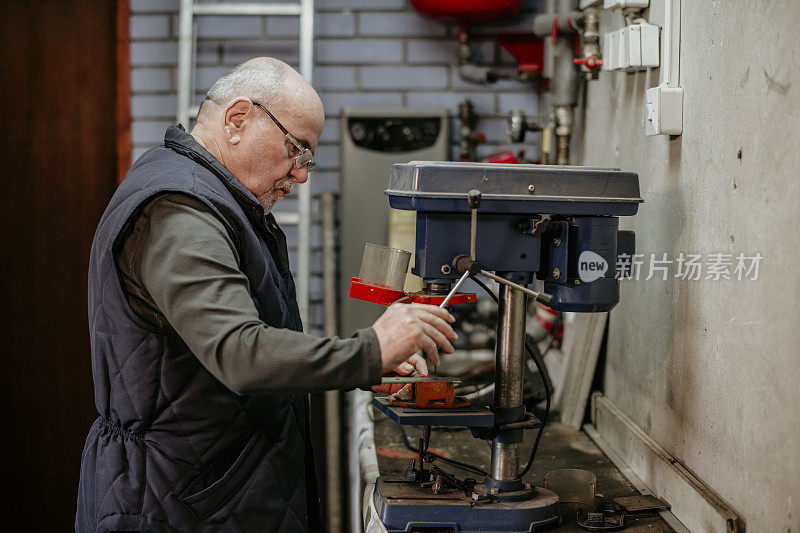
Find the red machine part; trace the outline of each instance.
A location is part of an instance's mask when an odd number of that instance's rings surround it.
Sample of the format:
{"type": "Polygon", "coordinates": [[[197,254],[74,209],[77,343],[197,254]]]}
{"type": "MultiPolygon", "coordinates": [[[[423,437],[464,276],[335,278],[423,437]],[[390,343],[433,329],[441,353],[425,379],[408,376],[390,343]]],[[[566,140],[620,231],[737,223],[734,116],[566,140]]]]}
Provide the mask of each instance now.
{"type": "Polygon", "coordinates": [[[522,4],[522,0],[411,0],[412,6],[421,13],[433,18],[449,21],[455,21],[464,26],[475,23],[509,16],[517,12],[522,4]]]}
{"type": "MultiPolygon", "coordinates": [[[[518,12],[523,0],[411,0],[412,6],[421,13],[432,18],[444,21],[453,21],[458,23],[462,30],[461,37],[462,42],[466,40],[466,29],[473,24],[508,17],[518,12]]],[[[500,44],[516,59],[519,64],[518,71],[523,72],[542,72],[544,58],[544,41],[531,33],[523,35],[519,34],[500,34],[495,36],[500,44]]]]}
{"type": "MultiPolygon", "coordinates": [[[[405,303],[420,303],[434,305],[440,305],[444,300],[447,295],[430,294],[422,291],[414,293],[407,294],[402,291],[383,286],[369,284],[364,282],[359,278],[353,276],[349,290],[349,297],[388,306],[401,300],[405,303]]],[[[447,304],[452,305],[463,303],[476,302],[476,293],[456,293],[447,304]]]]}
{"type": "Polygon", "coordinates": [[[537,308],[536,319],[547,332],[552,335],[554,339],[559,340],[563,338],[563,324],[560,324],[558,320],[558,312],[547,307],[542,304],[537,302],[537,308]]]}
{"type": "Polygon", "coordinates": [[[427,409],[436,408],[448,409],[468,407],[470,402],[461,397],[454,396],[454,384],[451,382],[419,382],[410,384],[412,391],[412,398],[409,402],[398,399],[395,394],[390,399],[390,404],[399,407],[427,409]]]}
{"type": "Polygon", "coordinates": [[[349,291],[349,297],[388,306],[404,297],[405,293],[403,291],[377,285],[373,285],[365,283],[359,278],[353,276],[349,291]]]}
{"type": "Polygon", "coordinates": [[[519,64],[518,69],[521,72],[542,72],[544,61],[544,40],[532,34],[524,35],[497,35],[498,43],[511,54],[519,64]]]}
{"type": "MultiPolygon", "coordinates": [[[[411,293],[408,295],[409,303],[420,303],[434,305],[440,305],[445,299],[446,295],[434,295],[420,291],[421,292],[411,293]]],[[[476,301],[476,293],[457,293],[449,300],[448,305],[454,305],[462,303],[470,303],[476,301]]]]}
{"type": "Polygon", "coordinates": [[[490,163],[515,164],[519,163],[517,159],[513,152],[509,151],[504,151],[500,152],[494,153],[487,157],[487,161],[490,163]]]}

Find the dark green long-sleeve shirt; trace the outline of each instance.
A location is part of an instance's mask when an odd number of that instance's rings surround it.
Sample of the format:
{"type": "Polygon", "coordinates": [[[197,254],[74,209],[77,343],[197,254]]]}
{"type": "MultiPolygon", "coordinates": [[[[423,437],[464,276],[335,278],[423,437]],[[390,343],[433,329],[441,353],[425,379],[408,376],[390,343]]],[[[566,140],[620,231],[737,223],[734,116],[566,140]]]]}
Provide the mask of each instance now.
{"type": "Polygon", "coordinates": [[[240,394],[283,392],[306,392],[327,389],[380,384],[381,370],[380,348],[374,330],[366,327],[347,339],[320,339],[307,334],[271,327],[261,321],[250,295],[248,280],[239,268],[238,253],[223,224],[205,204],[198,200],[182,194],[165,194],[152,200],[137,219],[117,259],[122,281],[130,304],[135,312],[152,326],[165,331],[174,330],[210,372],[231,390],[240,394]],[[316,371],[303,374],[303,368],[312,364],[316,371]],[[303,376],[302,383],[288,376],[303,376]]]}

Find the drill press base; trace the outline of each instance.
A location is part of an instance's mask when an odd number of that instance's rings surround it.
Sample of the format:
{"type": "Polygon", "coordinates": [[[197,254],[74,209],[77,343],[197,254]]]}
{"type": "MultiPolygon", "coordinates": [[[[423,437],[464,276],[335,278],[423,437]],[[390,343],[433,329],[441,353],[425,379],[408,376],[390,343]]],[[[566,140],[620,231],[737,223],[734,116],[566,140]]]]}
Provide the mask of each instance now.
{"type": "Polygon", "coordinates": [[[457,489],[435,495],[430,488],[423,488],[417,483],[398,477],[381,476],[377,480],[373,496],[374,504],[380,519],[390,533],[411,531],[420,528],[452,529],[460,533],[480,532],[487,533],[533,532],[555,526],[559,524],[558,496],[551,491],[538,487],[534,489],[532,498],[520,501],[505,501],[477,502],[457,489]]]}

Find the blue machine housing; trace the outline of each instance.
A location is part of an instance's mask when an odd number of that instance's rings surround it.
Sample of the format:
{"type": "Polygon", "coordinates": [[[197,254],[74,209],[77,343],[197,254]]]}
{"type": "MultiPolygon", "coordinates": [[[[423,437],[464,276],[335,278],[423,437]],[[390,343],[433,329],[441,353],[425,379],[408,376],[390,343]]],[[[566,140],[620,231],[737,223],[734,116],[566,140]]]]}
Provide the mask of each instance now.
{"type": "Polygon", "coordinates": [[[481,191],[481,202],[478,212],[476,258],[482,267],[518,283],[530,283],[536,278],[544,283],[543,290],[553,296],[551,307],[558,311],[591,312],[609,311],[619,300],[619,287],[616,275],[619,254],[634,254],[634,233],[618,231],[618,217],[634,215],[641,201],[637,174],[613,169],[587,167],[417,161],[393,166],[387,191],[391,208],[417,211],[416,258],[412,272],[428,283],[453,283],[459,276],[453,261],[458,255],[469,254],[470,226],[469,190],[481,191]]]}

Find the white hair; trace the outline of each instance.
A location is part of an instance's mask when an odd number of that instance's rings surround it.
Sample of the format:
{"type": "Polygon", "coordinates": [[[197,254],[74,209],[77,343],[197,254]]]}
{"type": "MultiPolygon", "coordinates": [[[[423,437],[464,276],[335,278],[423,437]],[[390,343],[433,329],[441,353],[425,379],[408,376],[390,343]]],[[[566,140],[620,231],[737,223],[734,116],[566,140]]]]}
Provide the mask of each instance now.
{"type": "Polygon", "coordinates": [[[220,78],[207,93],[206,99],[218,104],[223,105],[236,98],[243,97],[251,98],[267,106],[281,100],[289,67],[288,65],[278,60],[270,58],[257,58],[238,65],[220,78]]]}

